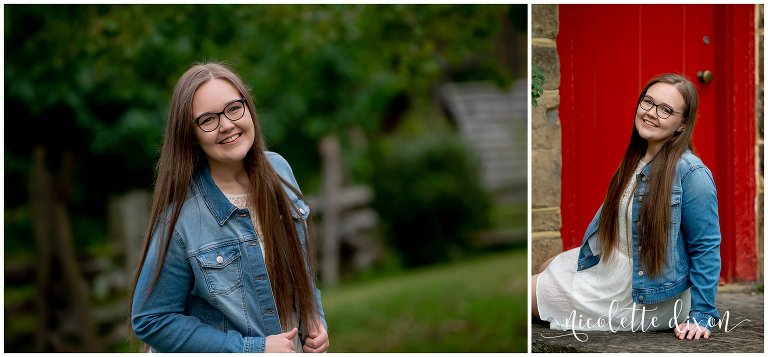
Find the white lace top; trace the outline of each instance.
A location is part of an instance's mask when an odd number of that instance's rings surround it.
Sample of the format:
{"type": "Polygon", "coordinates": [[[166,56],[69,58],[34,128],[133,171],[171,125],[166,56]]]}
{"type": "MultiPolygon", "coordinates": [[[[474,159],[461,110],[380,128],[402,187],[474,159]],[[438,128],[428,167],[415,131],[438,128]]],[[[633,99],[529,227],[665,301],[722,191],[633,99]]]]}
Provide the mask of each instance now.
{"type": "Polygon", "coordinates": [[[645,165],[641,160],[637,168],[633,173],[629,182],[624,190],[620,200],[619,211],[621,215],[619,221],[619,252],[631,259],[632,255],[631,251],[632,227],[632,198],[636,185],[636,177],[641,171],[645,165]]]}
{"type": "MultiPolygon", "coordinates": [[[[242,209],[247,208],[248,204],[248,194],[231,194],[223,193],[226,197],[232,204],[238,208],[242,209]]],[[[263,258],[265,255],[264,244],[259,224],[258,224],[256,215],[252,214],[251,219],[254,227],[256,231],[263,258]]]]}

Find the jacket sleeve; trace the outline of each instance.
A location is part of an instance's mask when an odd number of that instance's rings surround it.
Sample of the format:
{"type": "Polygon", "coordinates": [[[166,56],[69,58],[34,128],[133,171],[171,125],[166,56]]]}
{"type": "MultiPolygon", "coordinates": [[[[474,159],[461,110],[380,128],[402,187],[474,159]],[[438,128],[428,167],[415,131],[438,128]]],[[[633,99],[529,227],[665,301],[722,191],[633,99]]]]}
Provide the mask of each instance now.
{"type": "Polygon", "coordinates": [[[690,262],[689,278],[691,282],[691,308],[689,321],[710,328],[716,324],[720,318],[715,305],[721,266],[720,248],[721,238],[719,224],[717,194],[712,175],[706,167],[701,167],[693,170],[681,179],[683,188],[681,218],[681,229],[686,241],[686,247],[690,262]]]}
{"type": "Polygon", "coordinates": [[[243,337],[238,331],[230,330],[225,332],[202,322],[198,318],[184,314],[186,302],[194,281],[193,273],[186,257],[182,241],[178,235],[174,232],[158,279],[152,290],[148,292],[150,282],[157,268],[157,257],[164,230],[156,228],[152,238],[152,244],[140,272],[133,299],[131,320],[132,328],[138,339],[160,352],[263,352],[265,347],[265,337],[243,337]]]}

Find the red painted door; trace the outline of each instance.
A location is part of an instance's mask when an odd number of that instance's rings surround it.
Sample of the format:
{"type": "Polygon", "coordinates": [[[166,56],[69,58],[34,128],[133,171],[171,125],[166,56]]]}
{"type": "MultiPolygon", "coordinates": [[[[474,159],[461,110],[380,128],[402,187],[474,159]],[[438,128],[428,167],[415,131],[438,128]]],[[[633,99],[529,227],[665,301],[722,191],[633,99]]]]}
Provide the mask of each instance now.
{"type": "Polygon", "coordinates": [[[755,131],[754,98],[755,94],[754,5],[560,5],[557,46],[560,58],[561,76],[559,113],[562,131],[562,199],[561,203],[563,248],[569,249],[579,245],[586,227],[603,200],[612,174],[619,165],[630,136],[637,97],[646,81],[662,72],[681,72],[695,82],[700,96],[700,106],[694,133],[694,149],[713,173],[717,189],[722,240],[721,253],[723,264],[721,278],[727,281],[756,279],[757,265],[755,231],[755,131]],[[712,71],[713,79],[708,84],[697,81],[697,71],[712,71]]]}

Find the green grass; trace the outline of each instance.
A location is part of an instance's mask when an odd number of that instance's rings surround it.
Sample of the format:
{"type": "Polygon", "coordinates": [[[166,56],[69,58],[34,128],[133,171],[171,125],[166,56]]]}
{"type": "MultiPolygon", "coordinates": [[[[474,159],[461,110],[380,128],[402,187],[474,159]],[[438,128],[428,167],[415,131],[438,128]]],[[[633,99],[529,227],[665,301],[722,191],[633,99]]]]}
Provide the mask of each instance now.
{"type": "Polygon", "coordinates": [[[482,257],[463,262],[412,271],[395,276],[364,283],[323,290],[323,301],[331,342],[331,352],[526,352],[527,315],[526,250],[521,249],[482,257]]]}

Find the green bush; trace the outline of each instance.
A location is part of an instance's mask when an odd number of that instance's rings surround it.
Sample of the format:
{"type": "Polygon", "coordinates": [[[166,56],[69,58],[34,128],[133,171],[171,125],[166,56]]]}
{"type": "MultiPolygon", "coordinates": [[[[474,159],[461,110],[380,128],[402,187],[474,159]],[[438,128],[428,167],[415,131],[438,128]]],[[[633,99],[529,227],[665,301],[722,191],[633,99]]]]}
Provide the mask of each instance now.
{"type": "Polygon", "coordinates": [[[481,185],[477,160],[473,159],[461,138],[450,132],[416,137],[394,138],[384,144],[378,153],[372,181],[376,196],[374,204],[385,226],[386,238],[399,255],[404,265],[410,267],[445,261],[462,255],[471,249],[470,235],[477,230],[487,227],[489,220],[490,197],[481,185]]]}

